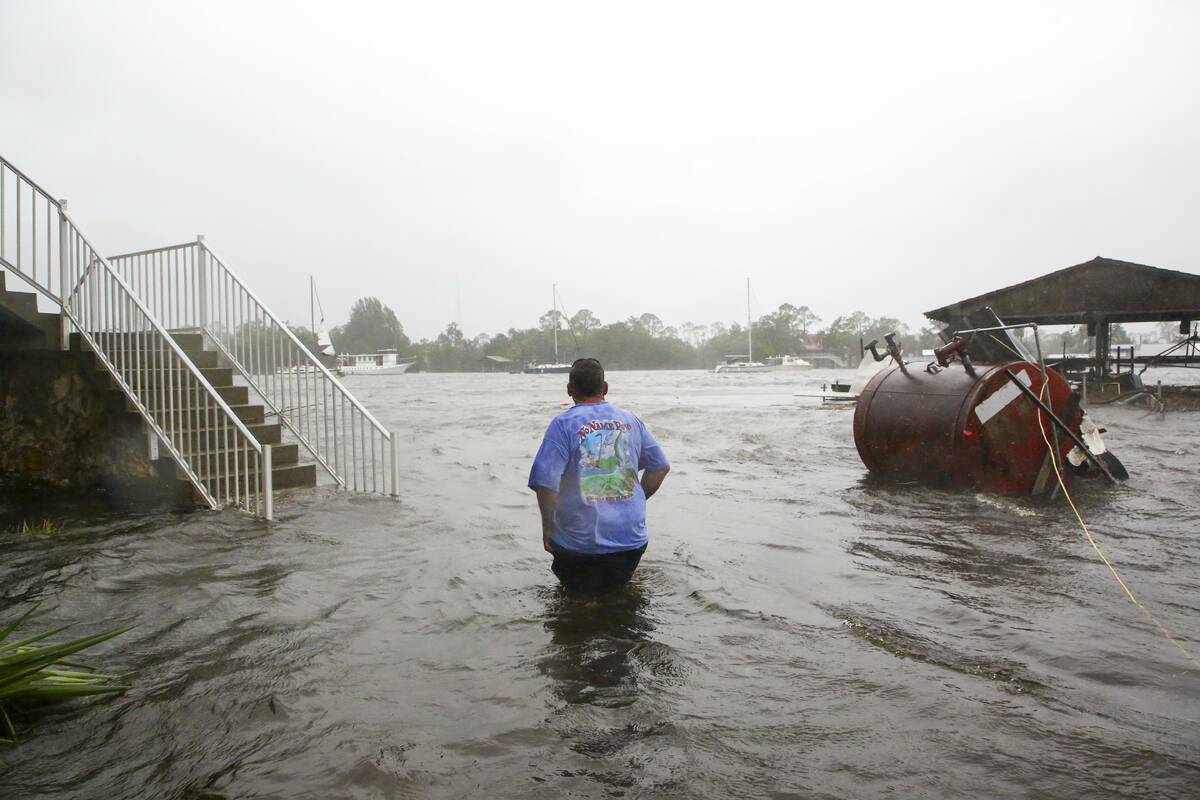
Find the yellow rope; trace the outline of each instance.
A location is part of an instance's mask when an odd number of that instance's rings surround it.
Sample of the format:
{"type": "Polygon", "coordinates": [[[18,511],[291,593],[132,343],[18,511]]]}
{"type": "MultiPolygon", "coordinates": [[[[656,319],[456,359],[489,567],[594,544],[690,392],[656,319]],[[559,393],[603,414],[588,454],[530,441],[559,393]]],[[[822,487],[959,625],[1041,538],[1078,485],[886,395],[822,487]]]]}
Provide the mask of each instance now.
{"type": "MultiPolygon", "coordinates": [[[[1046,433],[1042,420],[1042,411],[1036,410],[1037,418],[1043,440],[1047,447],[1058,483],[1088,542],[1115,579],[1130,601],[1138,607],[1147,618],[1180,652],[1188,660],[1200,670],[1200,661],[1183,647],[1183,646],[1159,620],[1136,597],[1092,536],[1070,495],[1063,480],[1058,462],[1058,456],[1046,433]]],[[[1008,343],[989,332],[990,337],[1022,360],[1026,359],[1008,343]]],[[[1039,398],[1049,406],[1046,396],[1049,381],[1045,381],[1039,391],[1039,398]]]]}
{"type": "MultiPolygon", "coordinates": [[[[1096,542],[1082,518],[1067,489],[1058,466],[1057,454],[1050,442],[1042,421],[1042,414],[1039,409],[1037,416],[1040,432],[1049,452],[1056,477],[1065,498],[1079,523],[1084,534],[1093,549],[1111,573],[1130,601],[1136,605],[1143,613],[1180,652],[1188,660],[1200,670],[1200,661],[1185,649],[1182,645],[1171,633],[1135,596],[1096,542]]],[[[1046,403],[1045,395],[1049,385],[1047,380],[1040,389],[1039,396],[1046,403]]]]}

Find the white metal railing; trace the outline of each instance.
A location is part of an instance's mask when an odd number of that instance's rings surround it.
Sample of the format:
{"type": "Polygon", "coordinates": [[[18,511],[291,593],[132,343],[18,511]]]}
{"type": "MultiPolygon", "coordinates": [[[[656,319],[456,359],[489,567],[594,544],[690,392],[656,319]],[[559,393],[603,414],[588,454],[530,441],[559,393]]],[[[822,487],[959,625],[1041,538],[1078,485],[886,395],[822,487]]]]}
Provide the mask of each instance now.
{"type": "Polygon", "coordinates": [[[152,442],[167,449],[180,471],[212,509],[234,504],[269,519],[273,516],[271,446],[260,444],[122,276],[97,252],[67,214],[65,201],[57,201],[4,159],[0,160],[0,267],[19,276],[61,307],[63,317],[95,354],[152,431],[152,442]]]}
{"type": "Polygon", "coordinates": [[[399,495],[397,439],[363,405],[200,237],[194,242],[114,256],[108,258],[158,318],[164,320],[171,329],[203,331],[302,446],[343,488],[399,495]]]}
{"type": "Polygon", "coordinates": [[[60,202],[0,156],[0,267],[22,279],[43,295],[58,303],[61,297],[62,275],[58,268],[60,243],[58,234],[60,202]]]}

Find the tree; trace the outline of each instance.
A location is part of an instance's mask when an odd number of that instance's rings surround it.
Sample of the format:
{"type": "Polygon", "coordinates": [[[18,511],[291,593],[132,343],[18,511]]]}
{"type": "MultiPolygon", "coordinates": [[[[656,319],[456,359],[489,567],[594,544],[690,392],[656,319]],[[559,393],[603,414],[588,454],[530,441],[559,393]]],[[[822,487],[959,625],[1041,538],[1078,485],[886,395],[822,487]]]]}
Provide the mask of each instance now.
{"type": "Polygon", "coordinates": [[[561,328],[566,316],[560,311],[556,309],[552,309],[539,317],[539,327],[545,331],[553,331],[556,327],[561,328]]]}
{"type": "Polygon", "coordinates": [[[571,328],[578,333],[587,333],[599,328],[602,323],[589,309],[580,309],[575,315],[571,317],[569,323],[571,328]]]}
{"type": "Polygon", "coordinates": [[[1156,324],[1155,329],[1155,336],[1157,341],[1165,343],[1174,343],[1188,334],[1181,334],[1179,330],[1179,323],[1172,321],[1164,321],[1156,324]]]}
{"type": "Polygon", "coordinates": [[[657,315],[650,313],[643,313],[637,319],[637,324],[651,336],[656,337],[663,335],[665,328],[664,324],[657,315]]]}
{"type": "Polygon", "coordinates": [[[689,343],[692,347],[697,348],[701,346],[707,338],[707,326],[700,325],[696,325],[690,322],[684,322],[680,327],[680,333],[682,338],[689,343]]]}
{"type": "Polygon", "coordinates": [[[1120,323],[1115,323],[1110,326],[1109,333],[1110,344],[1132,344],[1133,340],[1127,330],[1120,323]]]}
{"type": "Polygon", "coordinates": [[[821,318],[814,313],[808,306],[803,305],[796,309],[796,320],[802,335],[807,335],[811,327],[821,322],[821,318]]]}
{"type": "Polygon", "coordinates": [[[376,297],[364,297],[356,301],[352,307],[349,321],[341,328],[335,329],[339,335],[334,341],[338,351],[344,353],[369,353],[388,348],[394,348],[399,352],[404,352],[409,347],[410,342],[394,312],[376,297]]]}
{"type": "Polygon", "coordinates": [[[317,353],[318,349],[317,343],[318,339],[316,333],[304,326],[294,326],[288,325],[289,329],[301,342],[301,343],[313,353],[317,353]]]}

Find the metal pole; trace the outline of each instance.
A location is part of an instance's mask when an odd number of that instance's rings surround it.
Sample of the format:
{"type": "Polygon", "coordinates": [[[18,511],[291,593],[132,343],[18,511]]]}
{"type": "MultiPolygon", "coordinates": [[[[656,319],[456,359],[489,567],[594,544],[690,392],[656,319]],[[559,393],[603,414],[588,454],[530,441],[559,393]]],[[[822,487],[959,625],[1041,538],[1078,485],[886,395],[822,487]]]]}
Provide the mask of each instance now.
{"type": "Polygon", "coordinates": [[[199,309],[198,316],[202,334],[208,326],[208,294],[207,265],[208,259],[206,249],[204,245],[204,235],[197,235],[197,251],[198,281],[199,285],[198,298],[199,309]]]}
{"type": "Polygon", "coordinates": [[[746,283],[747,287],[747,322],[748,344],[748,349],[747,362],[753,362],[752,329],[750,303],[750,279],[747,277],[746,283]]]}
{"type": "Polygon", "coordinates": [[[60,305],[60,348],[65,351],[69,349],[70,328],[67,313],[67,304],[69,287],[70,283],[68,277],[69,247],[69,225],[65,212],[67,205],[67,199],[59,199],[59,269],[60,289],[59,293],[60,305]]]}
{"type": "Polygon", "coordinates": [[[273,486],[272,463],[272,446],[264,443],[262,457],[262,470],[263,474],[262,478],[264,505],[264,511],[263,516],[268,522],[273,520],[273,486]]]}
{"type": "Polygon", "coordinates": [[[398,457],[399,452],[398,441],[398,434],[392,430],[390,440],[391,462],[391,481],[392,487],[391,496],[399,498],[399,480],[398,457]]]}
{"type": "Polygon", "coordinates": [[[1084,441],[1076,434],[1030,389],[1021,382],[1007,367],[1004,371],[1007,378],[1027,397],[1038,406],[1040,410],[1048,416],[1055,426],[1062,430],[1081,450],[1110,480],[1115,485],[1119,483],[1102,461],[1092,453],[1084,441]]]}

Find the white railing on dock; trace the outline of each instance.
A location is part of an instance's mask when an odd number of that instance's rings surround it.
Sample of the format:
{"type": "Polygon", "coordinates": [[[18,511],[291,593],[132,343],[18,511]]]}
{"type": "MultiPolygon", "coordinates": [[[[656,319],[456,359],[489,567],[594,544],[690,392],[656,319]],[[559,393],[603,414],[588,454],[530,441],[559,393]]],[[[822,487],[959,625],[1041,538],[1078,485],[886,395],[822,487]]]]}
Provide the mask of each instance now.
{"type": "Polygon", "coordinates": [[[192,242],[109,257],[109,263],[120,272],[157,317],[171,329],[197,331],[206,335],[302,446],[343,487],[357,491],[399,494],[397,439],[363,405],[202,239],[192,242]]]}
{"type": "Polygon", "coordinates": [[[68,325],[78,333],[82,347],[92,350],[152,432],[152,446],[166,448],[180,471],[212,509],[236,505],[268,519],[273,517],[271,447],[260,444],[128,283],[94,248],[67,214],[65,201],[56,200],[4,159],[0,157],[0,267],[21,278],[60,307],[64,321],[63,346],[67,346],[68,325]]]}

